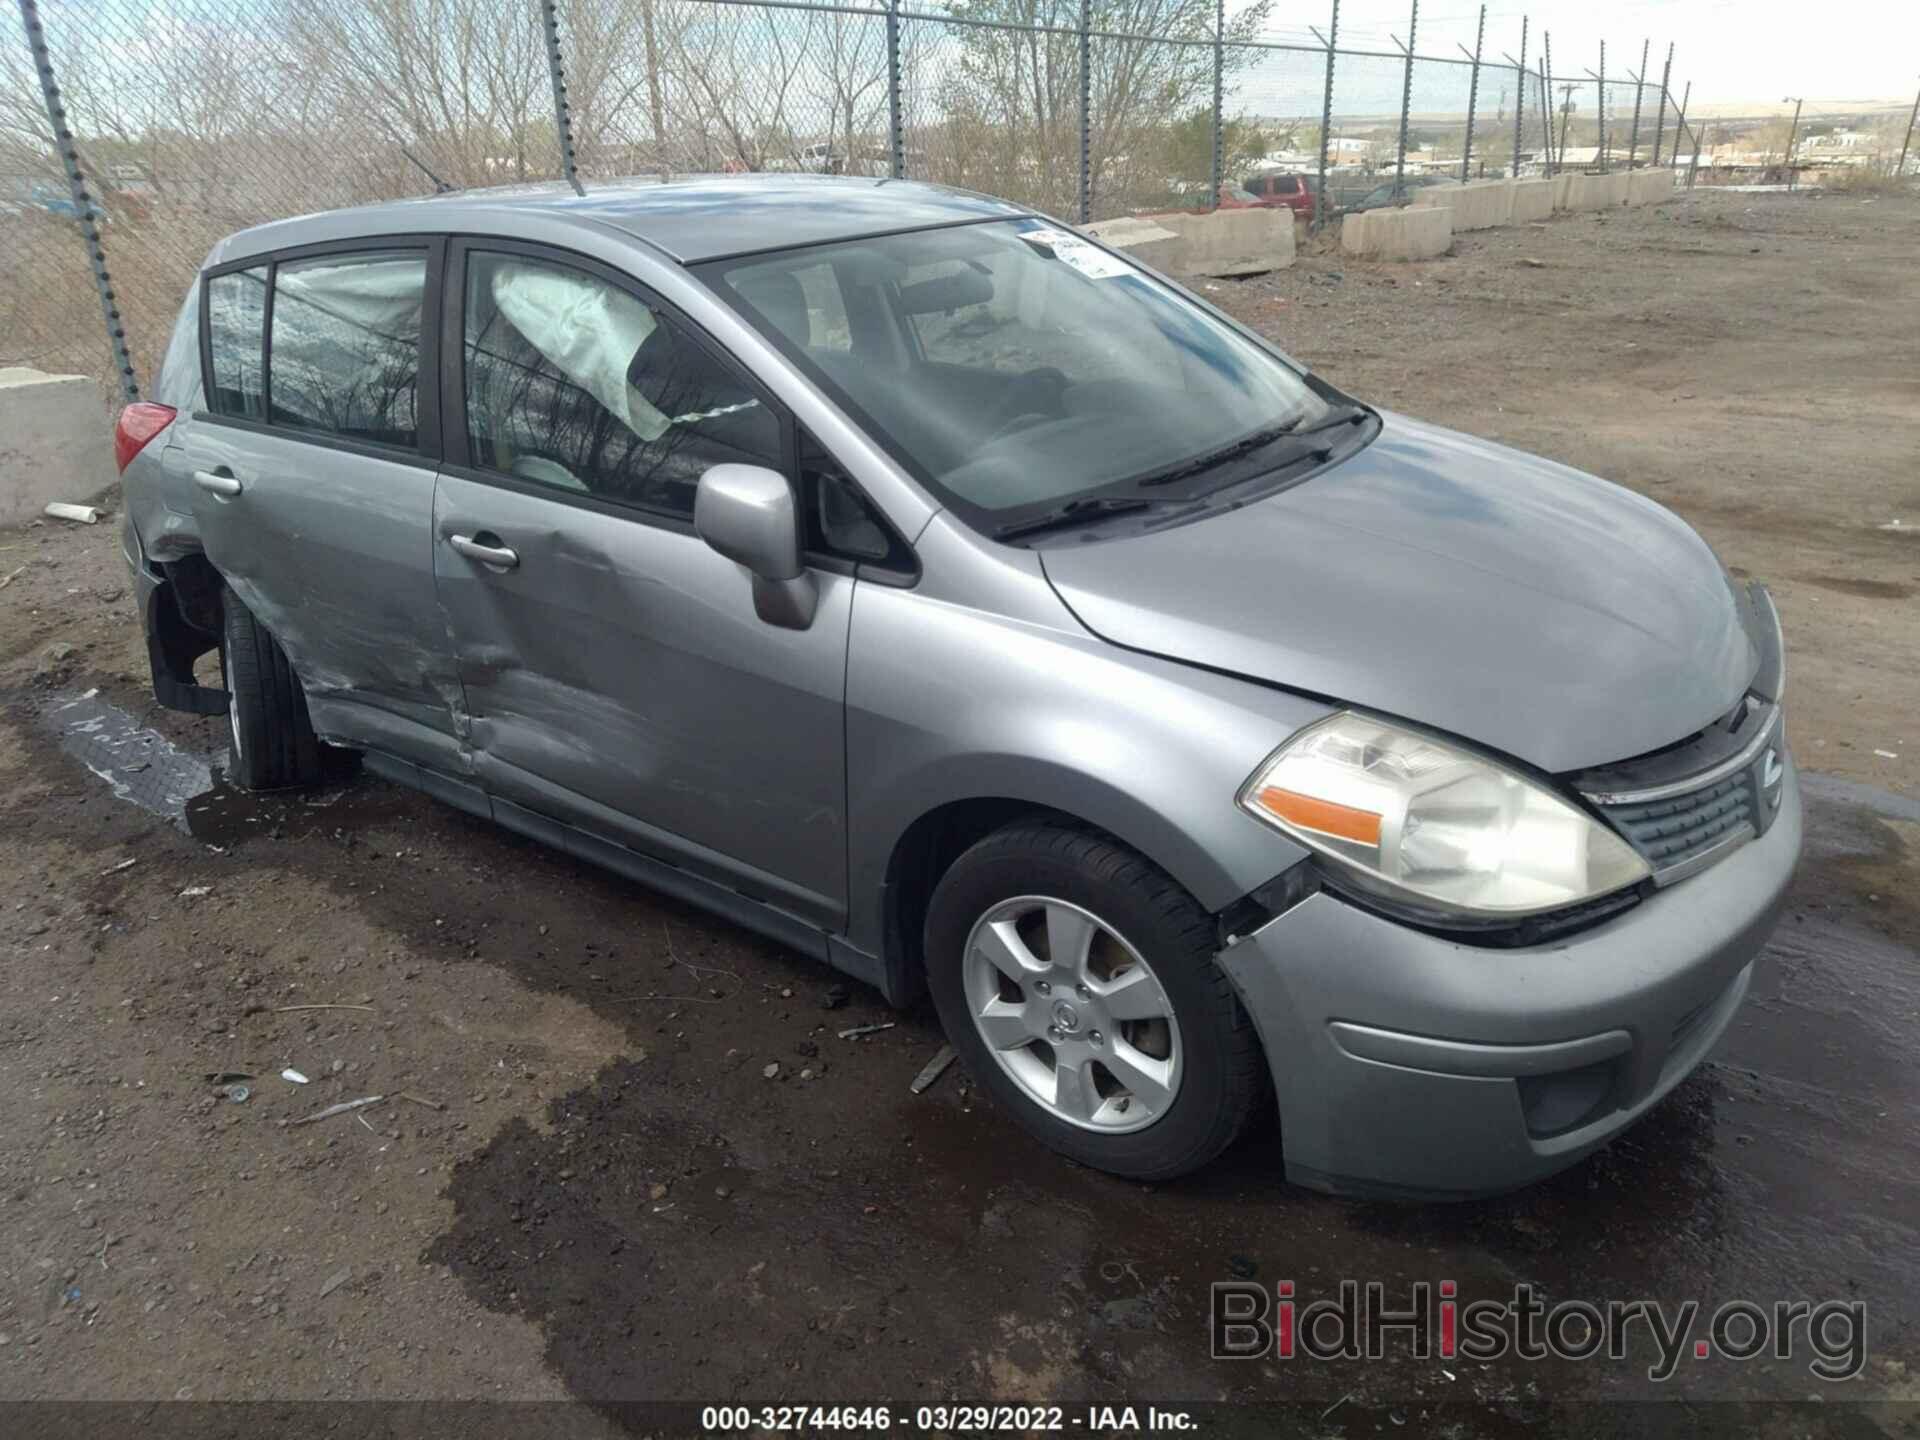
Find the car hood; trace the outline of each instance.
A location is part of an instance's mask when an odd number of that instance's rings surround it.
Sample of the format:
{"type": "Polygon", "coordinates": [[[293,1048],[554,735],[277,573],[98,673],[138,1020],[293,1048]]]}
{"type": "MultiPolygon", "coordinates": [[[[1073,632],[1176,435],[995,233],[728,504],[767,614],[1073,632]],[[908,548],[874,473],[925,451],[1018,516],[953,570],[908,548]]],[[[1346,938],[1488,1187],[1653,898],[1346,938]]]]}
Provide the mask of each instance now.
{"type": "Polygon", "coordinates": [[[1671,511],[1620,487],[1553,462],[1401,416],[1387,415],[1375,443],[1301,484],[1245,506],[1165,530],[1045,547],[1038,553],[1051,584],[1084,625],[1115,644],[1320,695],[1450,732],[1553,773],[1633,758],[1679,740],[1729,711],[1754,677],[1759,660],[1726,574],[1707,545],[1671,511]]]}

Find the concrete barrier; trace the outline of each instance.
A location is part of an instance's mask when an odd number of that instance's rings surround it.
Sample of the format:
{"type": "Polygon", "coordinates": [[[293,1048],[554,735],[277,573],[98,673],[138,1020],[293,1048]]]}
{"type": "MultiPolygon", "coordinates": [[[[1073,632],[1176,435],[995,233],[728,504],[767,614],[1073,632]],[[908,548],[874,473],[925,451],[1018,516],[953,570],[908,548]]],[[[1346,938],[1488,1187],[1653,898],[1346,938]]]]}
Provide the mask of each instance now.
{"type": "Polygon", "coordinates": [[[1358,257],[1391,260],[1412,260],[1430,258],[1446,253],[1452,242],[1452,210],[1437,205],[1396,209],[1380,209],[1348,215],[1341,220],[1341,247],[1344,253],[1358,257]]]}
{"type": "Polygon", "coordinates": [[[1549,218],[1554,207],[1554,199],[1558,183],[1558,178],[1520,179],[1512,182],[1512,198],[1510,220],[1515,225],[1543,221],[1549,218]]]}
{"type": "Polygon", "coordinates": [[[1513,202],[1512,182],[1498,179],[1466,182],[1453,182],[1423,187],[1413,193],[1412,206],[1419,208],[1447,208],[1453,211],[1452,228],[1454,233],[1498,227],[1511,223],[1513,202]]]}
{"type": "Polygon", "coordinates": [[[1202,213],[1170,212],[1094,223],[1084,227],[1085,233],[1168,274],[1183,277],[1252,275],[1292,266],[1296,255],[1294,222],[1290,210],[1250,208],[1202,213]]]}
{"type": "Polygon", "coordinates": [[[1576,174],[1565,177],[1569,181],[1564,209],[1575,212],[1614,208],[1627,204],[1631,174],[1625,170],[1598,175],[1576,174]]]}
{"type": "Polygon", "coordinates": [[[1184,247],[1184,241],[1172,231],[1163,227],[1150,218],[1127,217],[1093,223],[1082,227],[1084,233],[1110,247],[1123,252],[1150,267],[1165,273],[1172,273],[1184,247]]]}
{"type": "Polygon", "coordinates": [[[1634,205],[1653,204],[1670,199],[1675,187],[1675,172],[1668,167],[1631,171],[1628,202],[1634,205]]]}
{"type": "Polygon", "coordinates": [[[45,374],[27,367],[0,368],[0,526],[20,525],[41,514],[47,502],[88,500],[111,486],[116,478],[110,418],[95,382],[83,376],[45,374]]]}

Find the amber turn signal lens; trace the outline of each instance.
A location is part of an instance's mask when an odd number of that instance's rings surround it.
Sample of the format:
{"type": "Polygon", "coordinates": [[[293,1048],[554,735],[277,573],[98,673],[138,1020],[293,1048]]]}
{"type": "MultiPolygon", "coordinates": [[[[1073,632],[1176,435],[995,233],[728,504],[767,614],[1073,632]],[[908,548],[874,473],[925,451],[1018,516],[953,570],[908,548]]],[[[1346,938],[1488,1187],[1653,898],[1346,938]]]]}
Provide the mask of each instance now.
{"type": "Polygon", "coordinates": [[[1379,814],[1339,804],[1278,787],[1267,786],[1256,793],[1257,803],[1277,817],[1303,829],[1371,846],[1379,846],[1381,835],[1381,818],[1379,814]]]}

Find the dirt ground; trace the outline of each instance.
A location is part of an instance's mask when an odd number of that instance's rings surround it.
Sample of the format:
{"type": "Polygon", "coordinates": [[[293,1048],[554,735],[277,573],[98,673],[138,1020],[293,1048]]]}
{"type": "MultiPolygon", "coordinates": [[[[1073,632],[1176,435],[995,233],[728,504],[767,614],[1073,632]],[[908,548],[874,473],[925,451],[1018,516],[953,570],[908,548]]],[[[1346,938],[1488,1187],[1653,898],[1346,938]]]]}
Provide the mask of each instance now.
{"type": "Polygon", "coordinates": [[[1657,208],[1462,237],[1453,256],[1423,265],[1362,265],[1315,253],[1290,270],[1209,293],[1369,400],[1615,477],[1679,510],[1737,567],[1774,585],[1791,647],[1791,734],[1807,779],[1808,848],[1789,912],[1716,1056],[1647,1119],[1597,1156],[1515,1197],[1439,1208],[1336,1201],[1285,1185],[1270,1124],[1199,1178],[1144,1188],[1072,1167],[1027,1142],[956,1070],[921,1097],[906,1087],[941,1041],[929,1014],[901,1016],[795,954],[369,776],[314,793],[246,798],[220,781],[221,727],[154,708],[114,525],[0,531],[0,1400],[587,1400],[590,1428],[663,1428],[625,1401],[1278,1401],[1305,1434],[1595,1432],[1680,1425],[1734,1434],[1908,1435],[1919,1425],[1920,1084],[1912,1064],[1920,1021],[1920,470],[1920,203],[1701,194],[1657,208]],[[1531,1283],[1550,1299],[1862,1300],[1869,1316],[1865,1372],[1840,1385],[1810,1375],[1808,1358],[1694,1361],[1657,1383],[1639,1349],[1626,1361],[1210,1361],[1208,1282],[1233,1277],[1330,1294],[1339,1279],[1457,1281],[1463,1298],[1531,1283]],[[378,1094],[383,1103],[299,1125],[326,1106],[378,1094]]]}

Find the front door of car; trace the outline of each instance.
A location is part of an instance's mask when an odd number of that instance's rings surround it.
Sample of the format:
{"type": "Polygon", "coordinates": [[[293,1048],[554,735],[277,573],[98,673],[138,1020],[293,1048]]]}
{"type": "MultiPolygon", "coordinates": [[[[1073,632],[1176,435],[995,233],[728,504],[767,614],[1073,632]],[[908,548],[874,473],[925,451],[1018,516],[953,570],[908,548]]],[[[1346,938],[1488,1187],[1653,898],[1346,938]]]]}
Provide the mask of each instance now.
{"type": "Polygon", "coordinates": [[[699,475],[719,462],[761,465],[792,475],[796,441],[789,417],[701,332],[627,278],[594,263],[502,241],[457,242],[447,280],[449,361],[443,393],[450,447],[436,502],[434,567],[470,715],[472,763],[503,818],[515,805],[719,882],[826,929],[841,923],[845,904],[844,678],[853,577],[820,572],[817,609],[805,629],[773,626],[756,615],[751,578],[696,535],[691,520],[699,475]]]}
{"type": "Polygon", "coordinates": [[[196,520],[207,555],[242,601],[284,648],[305,691],[315,729],[326,738],[371,748],[449,772],[460,769],[458,682],[436,609],[431,557],[438,418],[436,375],[438,280],[443,242],[415,237],[298,251],[214,273],[204,280],[203,360],[206,408],[178,425],[176,464],[191,474],[196,520]]]}

